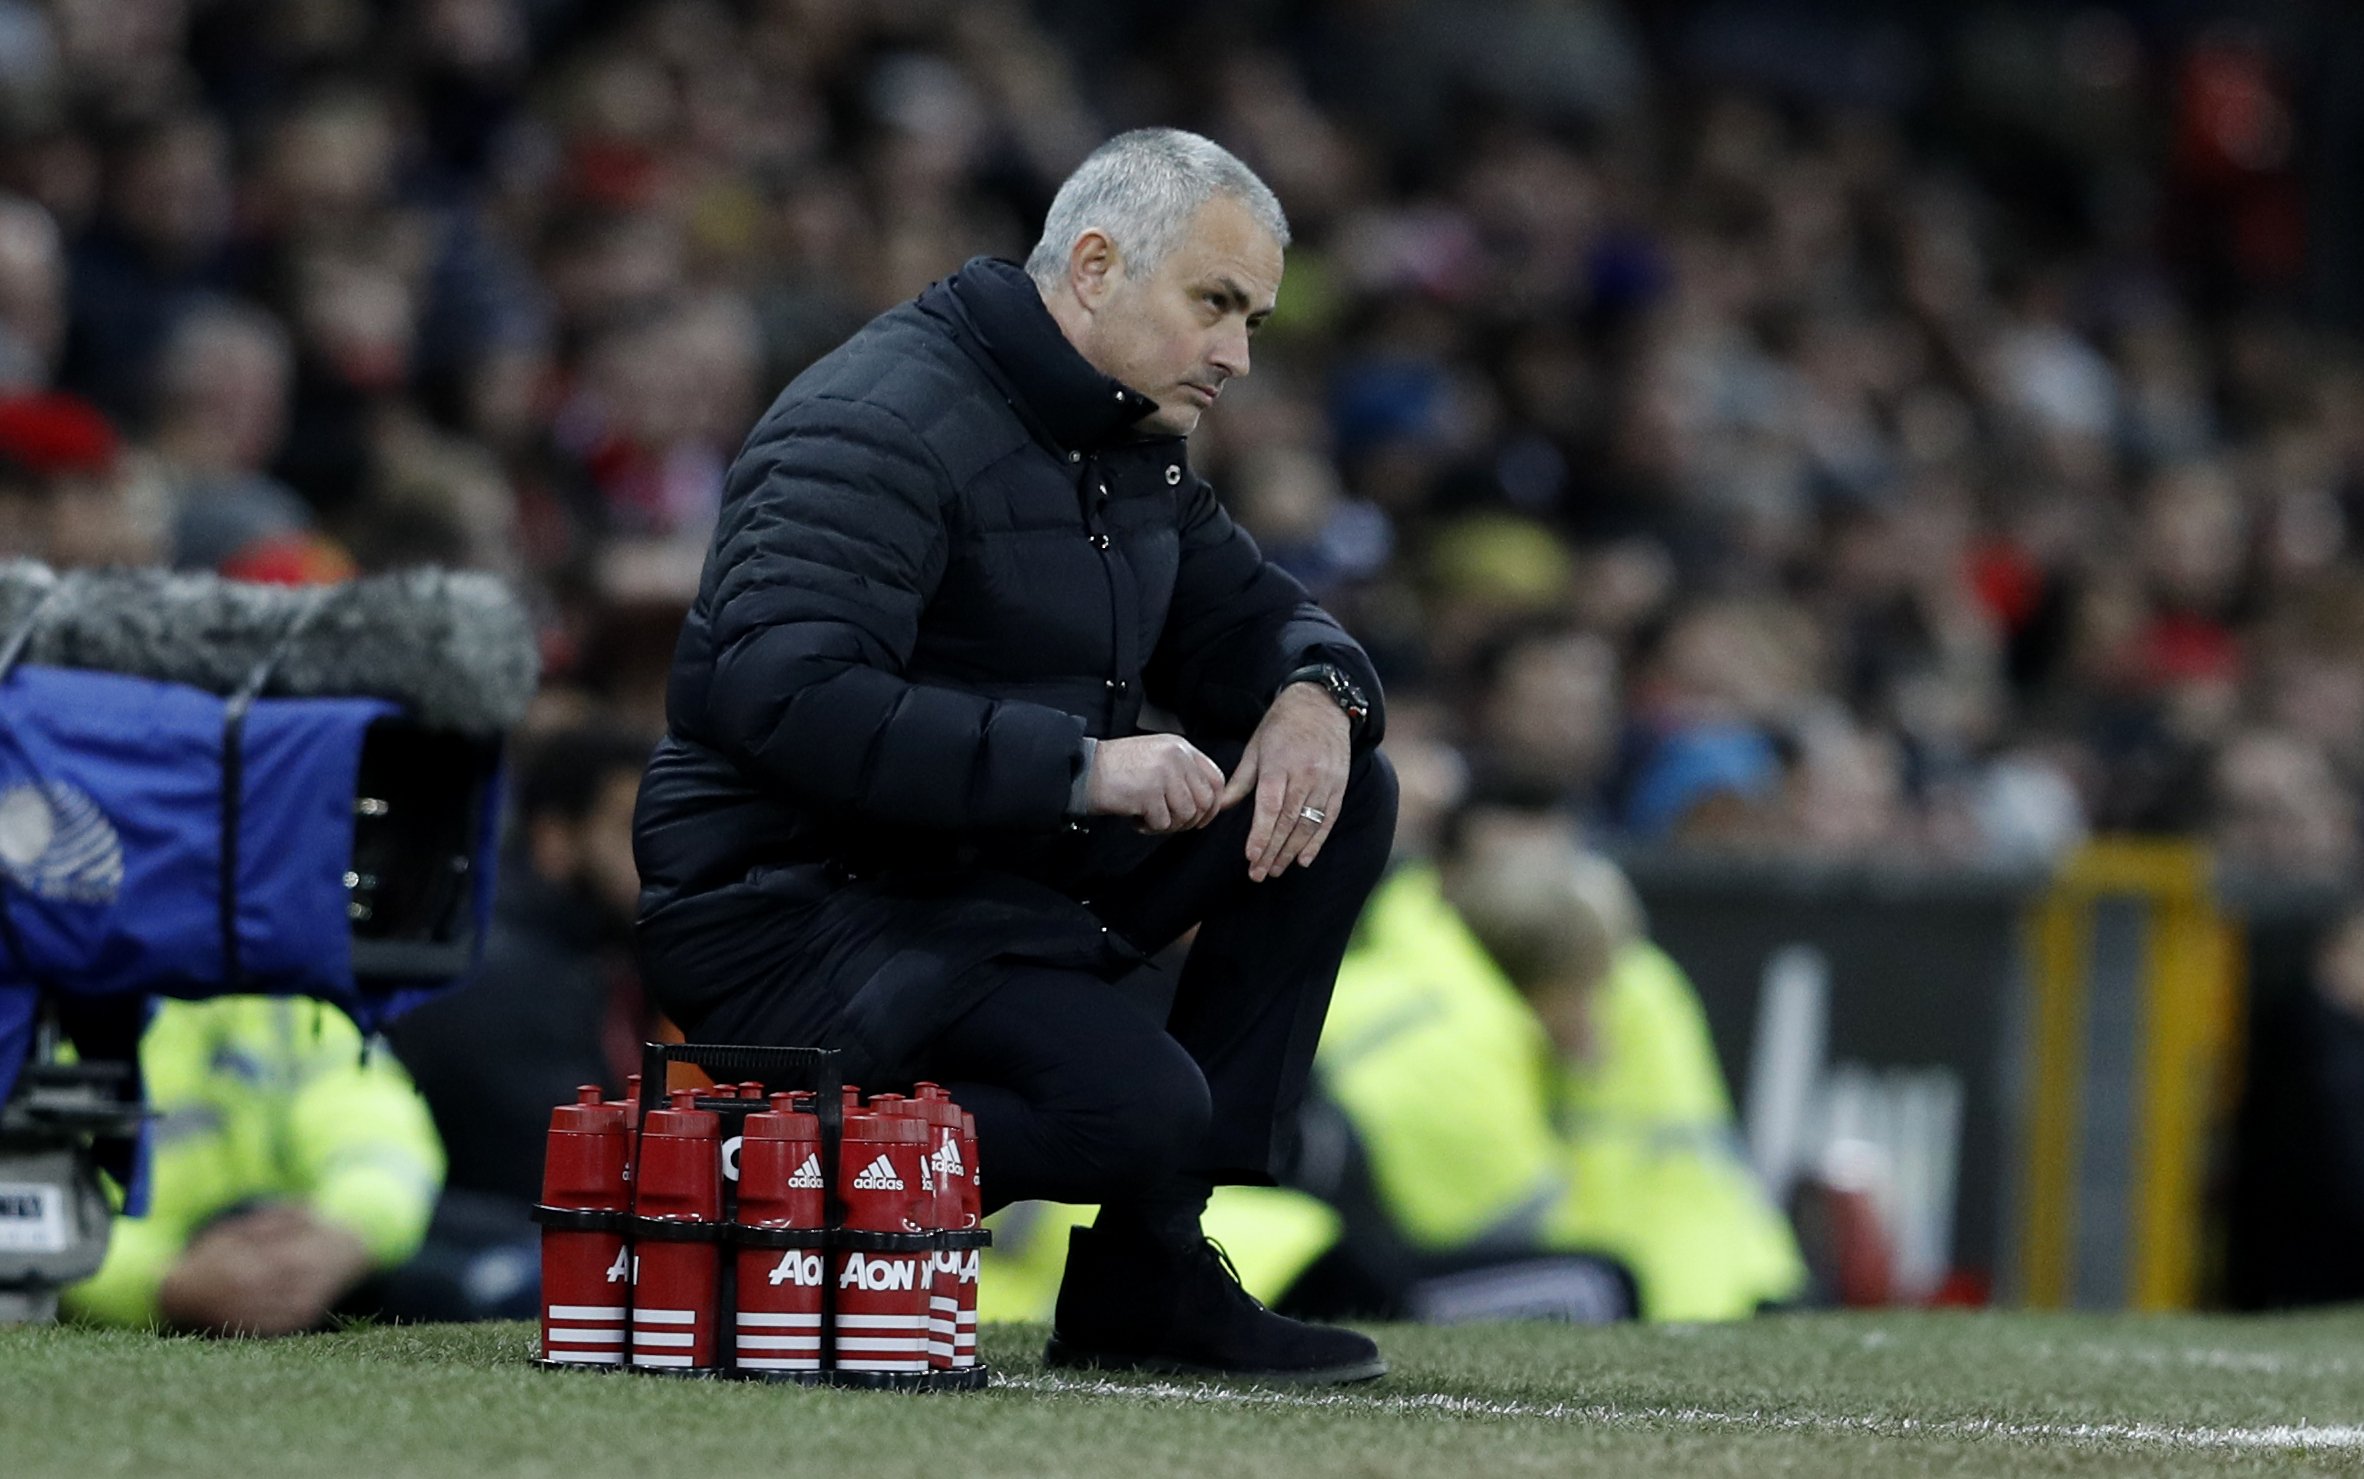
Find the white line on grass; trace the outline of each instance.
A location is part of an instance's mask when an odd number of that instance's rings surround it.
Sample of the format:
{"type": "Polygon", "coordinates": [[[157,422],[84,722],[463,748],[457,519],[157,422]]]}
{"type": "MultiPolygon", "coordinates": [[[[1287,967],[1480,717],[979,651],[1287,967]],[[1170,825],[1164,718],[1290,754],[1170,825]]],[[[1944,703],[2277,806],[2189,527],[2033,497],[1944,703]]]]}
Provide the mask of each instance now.
{"type": "Polygon", "coordinates": [[[2157,1368],[2176,1366],[2244,1374],[2280,1375],[2295,1371],[2317,1376],[2351,1376],[2357,1366],[2346,1359],[2315,1354],[2296,1360],[2278,1353],[2207,1348],[2170,1348],[2118,1347],[2096,1345],[2077,1347],[2072,1354],[2080,1362],[2136,1365],[2157,1368]]]}
{"type": "MultiPolygon", "coordinates": [[[[2278,1376],[2297,1369],[2313,1376],[2349,1377],[2359,1369],[2356,1363],[2337,1357],[2312,1355],[2296,1360],[2279,1353],[2199,1347],[2162,1348],[2038,1341],[2021,1344],[2014,1349],[2023,1359],[2065,1359],[2081,1364],[2112,1366],[2139,1366],[2152,1369],[2184,1367],[2240,1374],[2278,1376]]],[[[1888,1332],[1871,1331],[1857,1338],[1858,1348],[1869,1351],[1886,1349],[1894,1343],[1888,1332]]]]}
{"type": "Polygon", "coordinates": [[[1167,1382],[1125,1382],[1046,1375],[1035,1377],[1005,1377],[996,1382],[1005,1389],[1038,1393],[1239,1406],[1364,1412],[1393,1415],[1527,1419],[1632,1426],[1679,1426],[1774,1431],[1857,1433],[1886,1438],[1981,1438],[2025,1441],[2122,1442],[2173,1448],[2364,1450],[2364,1425],[2208,1427],[2140,1423],[2026,1423],[1984,1419],[1934,1420],[1762,1412],[1723,1412],[1697,1408],[1647,1407],[1497,1401],[1433,1393],[1381,1396],[1352,1393],[1313,1394],[1167,1382]]]}

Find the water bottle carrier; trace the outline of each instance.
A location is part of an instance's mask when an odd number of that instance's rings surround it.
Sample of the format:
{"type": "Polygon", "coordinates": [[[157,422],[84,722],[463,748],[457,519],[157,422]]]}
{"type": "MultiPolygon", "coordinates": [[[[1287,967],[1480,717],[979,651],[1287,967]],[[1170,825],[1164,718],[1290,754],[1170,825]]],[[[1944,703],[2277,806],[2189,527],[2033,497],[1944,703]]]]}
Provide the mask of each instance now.
{"type": "Polygon", "coordinates": [[[533,1218],[549,1232],[622,1234],[621,1260],[631,1275],[619,1281],[621,1305],[613,1306],[622,1341],[618,1359],[597,1364],[543,1356],[532,1363],[545,1369],[587,1370],[909,1391],[974,1391],[990,1385],[991,1371],[984,1363],[916,1371],[849,1369],[840,1326],[840,1255],[884,1255],[894,1258],[972,1252],[990,1245],[992,1235],[982,1227],[895,1232],[849,1226],[840,1177],[847,1113],[837,1055],[830,1050],[680,1043],[644,1045],[640,1096],[629,1111],[631,1211],[615,1212],[536,1206],[533,1218]],[[723,1088],[700,1089],[685,1104],[720,1118],[717,1148],[742,1142],[748,1116],[773,1111],[772,1094],[811,1094],[810,1113],[816,1118],[824,1215],[819,1227],[746,1225],[740,1222],[739,1185],[735,1171],[724,1174],[720,1221],[640,1215],[640,1192],[651,1111],[667,1107],[676,1065],[687,1065],[723,1088]],[[634,1338],[646,1313],[638,1304],[641,1248],[646,1244],[718,1244],[715,1359],[712,1365],[648,1365],[635,1361],[634,1338]],[[774,1344],[793,1346],[806,1360],[743,1364],[739,1340],[739,1250],[778,1252],[786,1260],[807,1252],[818,1267],[819,1316],[795,1317],[801,1337],[776,1337],[774,1344]],[[741,1094],[740,1085],[760,1085],[761,1093],[741,1094]]]}

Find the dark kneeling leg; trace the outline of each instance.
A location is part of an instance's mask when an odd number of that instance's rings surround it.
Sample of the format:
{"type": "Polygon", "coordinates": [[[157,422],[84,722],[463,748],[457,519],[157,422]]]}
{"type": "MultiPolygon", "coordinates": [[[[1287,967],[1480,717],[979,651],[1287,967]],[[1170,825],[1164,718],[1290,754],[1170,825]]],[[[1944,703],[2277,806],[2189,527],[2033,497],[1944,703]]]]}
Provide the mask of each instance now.
{"type": "Polygon", "coordinates": [[[987,966],[1004,977],[978,1004],[937,1036],[924,1050],[915,1076],[943,1082],[978,1120],[983,1196],[989,1212],[1014,1201],[1039,1199],[1077,1203],[1122,1202],[1155,1192],[1191,1163],[1206,1138],[1210,1110],[1206,1080],[1183,1047],[1099,977],[1030,966],[987,966]]]}
{"type": "MultiPolygon", "coordinates": [[[[1093,906],[1105,921],[1146,950],[1159,950],[1193,925],[1200,926],[1177,985],[1168,1029],[1203,1069],[1212,1102],[1211,1133],[1189,1169],[1211,1184],[1269,1184],[1287,1169],[1295,1124],[1338,969],[1355,925],[1390,856],[1397,805],[1395,773],[1382,753],[1358,755],[1332,832],[1312,866],[1293,867],[1260,883],[1247,878],[1245,852],[1254,807],[1245,801],[1200,831],[1165,839],[1138,865],[1097,885],[1093,906]]],[[[1237,746],[1213,755],[1227,767],[1237,762],[1237,746]]]]}
{"type": "MultiPolygon", "coordinates": [[[[1177,987],[1168,1030],[1205,1076],[1211,1108],[1208,1131],[1177,1175],[1127,1198],[1107,1198],[1095,1227],[1073,1234],[1048,1360],[1055,1364],[1239,1375],[1267,1380],[1325,1382],[1367,1379],[1387,1370],[1374,1345],[1360,1334],[1286,1319],[1261,1308],[1199,1231],[1199,1218],[1213,1184],[1270,1182],[1285,1167],[1296,1118],[1340,961],[1365,900],[1386,865],[1395,819],[1396,781],[1383,755],[1358,757],[1336,825],[1316,862],[1255,884],[1247,877],[1245,851],[1253,807],[1242,805],[1199,832],[1165,840],[1132,868],[1094,883],[1094,908],[1143,948],[1160,948],[1194,923],[1200,927],[1177,987]]],[[[1237,751],[1216,757],[1228,767],[1237,751]]]]}

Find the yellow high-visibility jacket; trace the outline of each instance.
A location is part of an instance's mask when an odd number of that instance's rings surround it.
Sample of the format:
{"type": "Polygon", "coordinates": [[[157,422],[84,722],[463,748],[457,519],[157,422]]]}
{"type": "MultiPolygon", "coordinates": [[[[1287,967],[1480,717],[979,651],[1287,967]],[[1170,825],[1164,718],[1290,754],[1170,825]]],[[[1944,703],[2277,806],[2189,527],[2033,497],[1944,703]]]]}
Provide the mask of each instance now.
{"type": "Polygon", "coordinates": [[[1797,1294],[1805,1275],[1792,1232],[1736,1153],[1733,1117],[1700,1007],[1678,966],[1654,945],[1635,944],[1616,959],[1596,1005],[1595,1060],[1582,1066],[1559,1063],[1539,1021],[1446,902],[1433,869],[1401,867],[1375,893],[1343,965],[1315,1066],[1327,1091],[1356,1127],[1381,1200],[1404,1237],[1425,1250],[1590,1251],[1620,1259],[1635,1274],[1646,1319],[1731,1319],[1797,1294]]]}
{"type": "Polygon", "coordinates": [[[1562,1069],[1560,1112],[1574,1194],[1553,1210],[1551,1239],[1611,1248],[1636,1275],[1645,1317],[1668,1321],[1701,1321],[1742,1317],[1762,1304],[1794,1300],[1802,1291],[1807,1273],[1789,1221],[1771,1203],[1741,1152],[1733,1114],[1698,998],[1678,965],[1654,945],[1639,943],[1619,954],[1596,1003],[1596,1060],[1562,1069]]]}
{"type": "Polygon", "coordinates": [[[1553,1112],[1559,1067],[1538,1018],[1445,901],[1436,872],[1424,866],[1403,866],[1388,877],[1372,895],[1342,966],[1314,1066],[1320,1083],[1356,1129],[1380,1198],[1403,1236],[1416,1247],[1437,1252],[1483,1245],[1529,1250],[1538,1246],[1552,1212],[1570,1194],[1569,1169],[1553,1112]]]}
{"type": "Polygon", "coordinates": [[[160,1285],[195,1231],[226,1210],[254,1200],[296,1201],[359,1236],[381,1269],[396,1266],[417,1252],[441,1187],[446,1162],[431,1116],[394,1056],[381,1048],[366,1054],[360,1030],[341,1011],[310,1000],[226,996],[205,1002],[164,1001],[141,1040],[140,1061],[153,1114],[150,1206],[146,1217],[116,1219],[104,1263],[92,1278],[63,1292],[64,1311],[83,1319],[130,1326],[155,1323],[160,1285]]]}

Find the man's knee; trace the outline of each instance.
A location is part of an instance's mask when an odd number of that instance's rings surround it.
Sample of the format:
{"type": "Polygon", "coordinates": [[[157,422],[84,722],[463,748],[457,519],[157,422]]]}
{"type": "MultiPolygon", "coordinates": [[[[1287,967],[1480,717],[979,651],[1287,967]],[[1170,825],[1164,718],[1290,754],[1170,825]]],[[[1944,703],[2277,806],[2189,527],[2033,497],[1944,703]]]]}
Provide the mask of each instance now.
{"type": "Polygon", "coordinates": [[[1371,819],[1372,824],[1391,837],[1397,813],[1399,789],[1397,777],[1390,760],[1381,750],[1373,749],[1358,755],[1350,768],[1345,804],[1371,819]]]}
{"type": "Polygon", "coordinates": [[[1092,1103],[1063,1116],[1080,1178],[1103,1188],[1103,1199],[1152,1186],[1187,1166],[1204,1144],[1212,1119],[1211,1096],[1202,1071],[1179,1044],[1161,1035],[1161,1048],[1108,1078],[1092,1103]]]}
{"type": "Polygon", "coordinates": [[[1352,765],[1337,824],[1323,846],[1323,858],[1339,853],[1342,862],[1349,855],[1374,868],[1383,866],[1392,846],[1398,810],[1398,782],[1391,761],[1377,749],[1358,755],[1352,765]]]}

